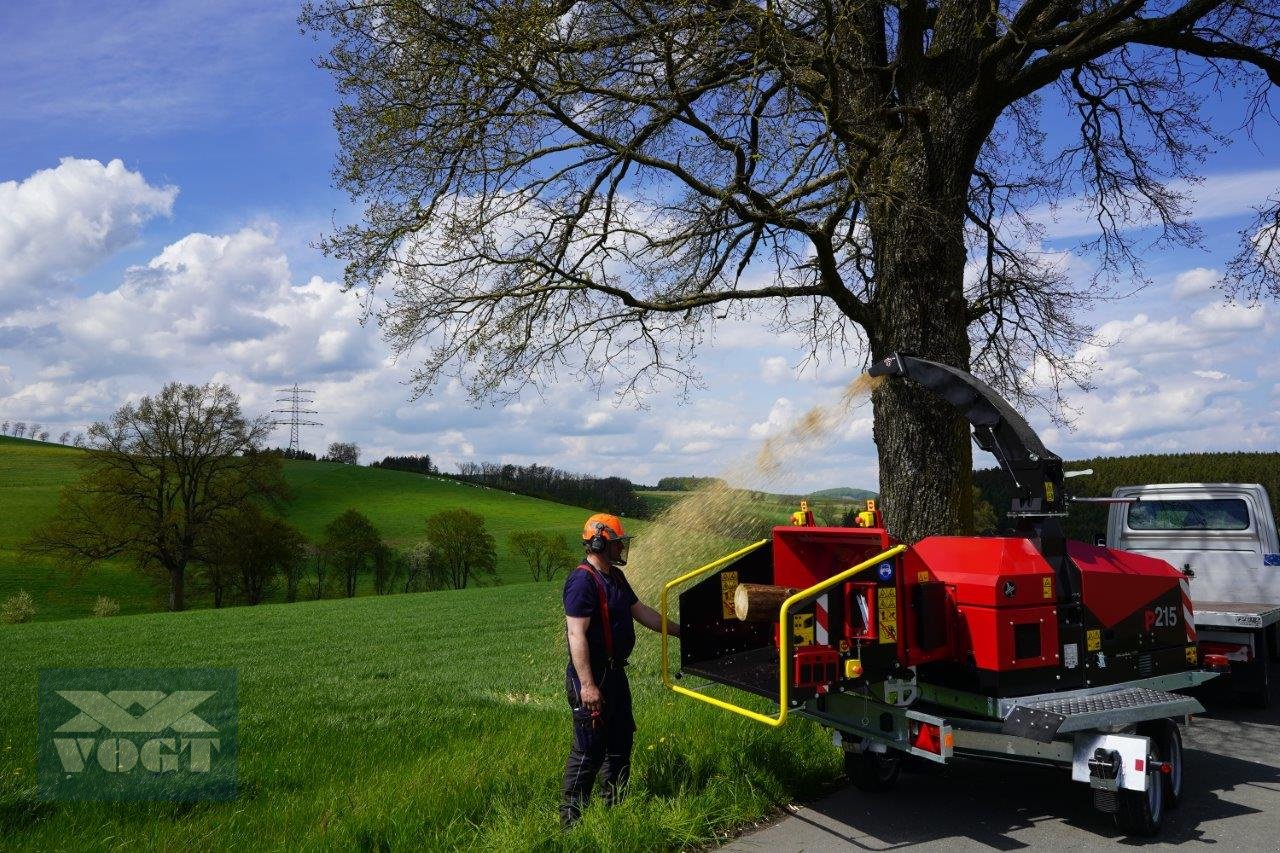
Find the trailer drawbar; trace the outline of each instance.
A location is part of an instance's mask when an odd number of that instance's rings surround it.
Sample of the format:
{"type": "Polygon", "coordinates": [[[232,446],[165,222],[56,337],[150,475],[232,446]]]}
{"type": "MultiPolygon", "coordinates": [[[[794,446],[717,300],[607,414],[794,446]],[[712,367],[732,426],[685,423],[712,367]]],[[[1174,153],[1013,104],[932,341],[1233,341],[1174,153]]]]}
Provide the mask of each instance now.
{"type": "Polygon", "coordinates": [[[806,506],[770,537],[668,582],[662,593],[661,614],[679,586],[680,670],[672,674],[665,623],[662,640],[662,679],[671,690],[773,727],[792,715],[805,716],[831,728],[853,784],[870,791],[894,785],[905,754],[944,764],[956,757],[991,758],[1062,767],[1093,789],[1094,804],[1129,834],[1154,835],[1183,793],[1181,722],[1204,709],[1196,699],[1179,693],[1214,677],[1227,663],[1199,652],[1182,573],[1161,559],[1066,539],[1060,520],[1069,506],[1061,459],[1046,448],[1024,418],[987,385],[965,371],[897,352],[873,365],[869,373],[919,383],[965,414],[979,447],[993,454],[1014,487],[1012,536],[932,536],[911,544],[900,543],[886,530],[873,500],[852,528],[816,526],[806,506]],[[776,703],[776,713],[757,712],[689,685],[694,678],[765,697],[776,703]]]}

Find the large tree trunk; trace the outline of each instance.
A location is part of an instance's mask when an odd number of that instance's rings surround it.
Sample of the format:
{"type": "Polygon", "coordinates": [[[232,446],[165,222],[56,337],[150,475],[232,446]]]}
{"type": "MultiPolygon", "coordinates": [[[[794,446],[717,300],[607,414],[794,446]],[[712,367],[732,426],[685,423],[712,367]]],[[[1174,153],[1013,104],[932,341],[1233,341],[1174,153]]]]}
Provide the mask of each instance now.
{"type": "MultiPolygon", "coordinates": [[[[968,170],[949,161],[943,170],[935,158],[946,147],[921,138],[919,148],[898,156],[884,177],[887,201],[874,207],[870,224],[875,248],[876,287],[868,333],[873,358],[881,358],[895,351],[903,351],[968,370],[970,354],[966,301],[964,295],[964,215],[968,170]]],[[[968,426],[952,407],[928,391],[907,380],[889,380],[873,394],[874,438],[878,448],[881,504],[890,532],[909,543],[930,535],[968,532],[972,525],[971,452],[968,426]]]]}
{"type": "Polygon", "coordinates": [[[182,611],[185,606],[185,572],[183,567],[169,569],[170,590],[169,599],[169,610],[173,612],[182,611]]]}

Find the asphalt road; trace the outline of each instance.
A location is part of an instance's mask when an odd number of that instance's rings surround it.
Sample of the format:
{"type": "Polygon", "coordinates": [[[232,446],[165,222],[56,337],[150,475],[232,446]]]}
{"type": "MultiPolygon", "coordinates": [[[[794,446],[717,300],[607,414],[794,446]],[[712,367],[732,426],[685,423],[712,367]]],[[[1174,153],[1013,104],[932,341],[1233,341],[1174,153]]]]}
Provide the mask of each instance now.
{"type": "Polygon", "coordinates": [[[1208,713],[1196,717],[1184,732],[1184,797],[1180,808],[1167,813],[1161,837],[1149,840],[1123,837],[1108,816],[1094,811],[1088,786],[1070,782],[1068,772],[976,761],[958,761],[951,765],[903,772],[895,791],[871,796],[850,787],[800,808],[773,824],[735,840],[724,849],[738,851],[898,850],[903,848],[956,851],[977,850],[1142,848],[1183,850],[1214,844],[1217,851],[1280,851],[1280,679],[1273,679],[1273,707],[1266,711],[1244,709],[1210,696],[1204,698],[1208,713]]]}

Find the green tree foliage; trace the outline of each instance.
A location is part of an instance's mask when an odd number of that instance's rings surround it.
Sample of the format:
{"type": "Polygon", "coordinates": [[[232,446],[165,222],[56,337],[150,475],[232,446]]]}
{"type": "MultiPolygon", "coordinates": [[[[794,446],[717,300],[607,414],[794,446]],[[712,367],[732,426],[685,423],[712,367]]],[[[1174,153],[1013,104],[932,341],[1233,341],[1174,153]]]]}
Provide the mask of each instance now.
{"type": "Polygon", "coordinates": [[[449,588],[462,589],[471,581],[496,575],[496,550],[493,536],[486,530],[483,516],[468,510],[459,508],[440,512],[426,518],[426,535],[440,562],[440,576],[449,588]]]}
{"type": "Polygon", "coordinates": [[[355,597],[359,575],[374,568],[380,553],[385,547],[378,531],[369,518],[351,507],[325,526],[322,549],[329,563],[342,577],[344,594],[348,597],[355,597]]]}
{"type": "Polygon", "coordinates": [[[279,458],[259,450],[271,427],[264,419],[248,420],[241,412],[238,398],[225,384],[189,385],[171,383],[155,396],[121,406],[108,421],[95,423],[89,430],[90,446],[82,461],[84,476],[62,492],[56,513],[33,535],[27,550],[58,559],[78,571],[115,556],[130,559],[141,571],[159,574],[168,580],[170,610],[183,610],[188,565],[206,561],[209,546],[228,520],[250,501],[278,502],[287,495],[279,458]]]}
{"type": "MultiPolygon", "coordinates": [[[[216,573],[224,585],[237,593],[240,600],[251,605],[259,604],[285,580],[296,574],[306,555],[306,539],[299,530],[280,517],[264,511],[251,501],[229,518],[214,538],[204,573],[216,573]]],[[[220,599],[215,599],[215,607],[221,605],[220,599]]]]}
{"type": "MultiPolygon", "coordinates": [[[[1064,462],[1066,471],[1092,469],[1094,474],[1066,480],[1070,493],[1082,496],[1108,496],[1118,486],[1188,482],[1261,483],[1267,490],[1280,525],[1280,453],[1232,452],[1141,455],[1125,457],[1106,457],[1064,462]]],[[[1065,525],[1068,536],[1083,541],[1092,541],[1095,535],[1105,533],[1108,511],[1105,505],[1076,504],[1071,506],[1065,525]]],[[[996,510],[1003,528],[1010,527],[1004,518],[1013,496],[1007,477],[998,469],[974,471],[974,480],[982,495],[996,510]]]]}
{"type": "Polygon", "coordinates": [[[681,476],[660,477],[656,489],[662,491],[694,491],[705,486],[720,487],[726,486],[722,479],[715,477],[681,476]]]}
{"type": "Polygon", "coordinates": [[[519,554],[529,567],[534,581],[552,580],[559,572],[570,569],[570,564],[574,559],[574,554],[564,535],[536,531],[516,531],[509,535],[509,542],[512,550],[519,554]]]}
{"type": "Polygon", "coordinates": [[[973,492],[973,532],[980,534],[989,534],[997,531],[999,523],[996,511],[990,502],[985,499],[979,486],[975,483],[972,488],[973,492]]]}
{"type": "Polygon", "coordinates": [[[371,467],[377,467],[394,470],[398,470],[424,474],[438,474],[438,470],[433,464],[430,456],[426,454],[416,455],[386,456],[382,460],[371,463],[371,467]]]}
{"type": "Polygon", "coordinates": [[[483,462],[479,463],[459,463],[459,478],[494,488],[579,507],[591,507],[597,510],[627,517],[645,517],[648,512],[648,504],[636,494],[633,484],[628,479],[617,477],[600,477],[573,473],[534,463],[526,466],[483,462]]]}

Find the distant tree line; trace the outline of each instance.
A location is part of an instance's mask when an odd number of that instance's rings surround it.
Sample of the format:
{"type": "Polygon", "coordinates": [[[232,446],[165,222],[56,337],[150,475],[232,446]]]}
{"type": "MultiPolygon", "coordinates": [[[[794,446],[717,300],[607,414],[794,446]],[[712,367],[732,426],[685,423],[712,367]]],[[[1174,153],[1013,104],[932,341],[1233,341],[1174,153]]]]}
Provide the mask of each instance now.
{"type": "Polygon", "coordinates": [[[725,480],[715,477],[681,476],[662,477],[657,483],[656,490],[663,491],[693,491],[710,486],[725,486],[725,480]]]}
{"type": "MultiPolygon", "coordinates": [[[[1092,469],[1094,474],[1068,480],[1068,493],[1082,496],[1109,496],[1117,486],[1188,482],[1227,482],[1260,483],[1266,488],[1270,497],[1273,511],[1280,524],[1280,452],[1221,452],[1214,453],[1154,454],[1123,457],[1102,457],[1064,462],[1066,471],[1092,469]]],[[[1014,494],[1006,477],[998,468],[974,471],[974,481],[982,496],[994,509],[1001,530],[1011,527],[1005,517],[1014,494]]],[[[1108,511],[1105,505],[1074,504],[1064,524],[1069,537],[1090,542],[1095,534],[1105,533],[1108,511]]]]}
{"type": "Polygon", "coordinates": [[[315,453],[301,449],[292,449],[279,447],[275,447],[266,450],[265,452],[286,459],[305,461],[317,461],[317,456],[315,453]]]}
{"type": "Polygon", "coordinates": [[[426,474],[439,474],[439,469],[433,464],[430,456],[426,454],[416,455],[386,456],[380,461],[373,462],[370,466],[380,468],[426,474]]]}
{"type": "MultiPolygon", "coordinates": [[[[0,424],[0,435],[48,442],[52,433],[40,423],[28,423],[24,421],[2,420],[0,424]]],[[[65,430],[58,437],[56,443],[83,448],[85,439],[83,433],[74,433],[74,439],[72,430],[65,430]]]]}
{"type": "Polygon", "coordinates": [[[619,477],[597,477],[569,472],[535,463],[528,465],[465,462],[458,464],[459,473],[457,479],[560,503],[581,507],[587,507],[617,515],[638,518],[648,516],[648,506],[636,493],[636,487],[630,480],[619,477]]]}

